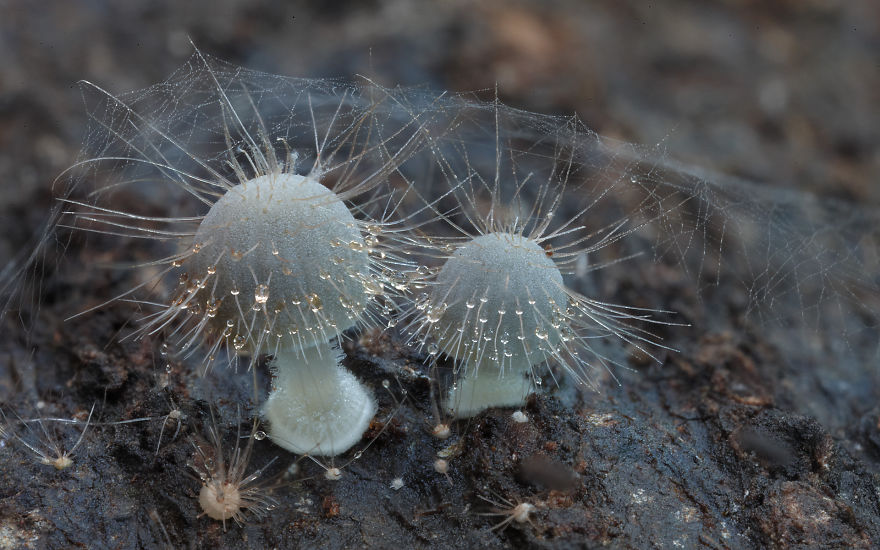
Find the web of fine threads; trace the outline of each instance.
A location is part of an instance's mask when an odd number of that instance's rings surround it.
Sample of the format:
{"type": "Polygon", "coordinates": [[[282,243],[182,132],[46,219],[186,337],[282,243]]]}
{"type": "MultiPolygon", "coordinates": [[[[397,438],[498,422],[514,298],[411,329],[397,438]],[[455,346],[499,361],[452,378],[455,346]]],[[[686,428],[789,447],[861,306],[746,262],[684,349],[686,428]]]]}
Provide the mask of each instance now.
{"type": "MultiPolygon", "coordinates": [[[[748,321],[792,337],[791,348],[836,351],[870,350],[861,364],[877,357],[876,313],[880,308],[877,212],[778,188],[707,173],[674,163],[661,146],[643,147],[602,138],[575,119],[538,115],[461,95],[442,96],[419,89],[384,90],[323,79],[297,79],[246,70],[198,54],[164,82],[136,92],[115,96],[86,84],[83,92],[91,121],[81,160],[103,158],[101,162],[85,162],[55,184],[60,196],[99,202],[124,187],[131,207],[144,216],[181,217],[180,224],[164,230],[192,231],[192,206],[222,192],[209,182],[214,176],[206,166],[234,182],[235,176],[228,164],[230,146],[243,167],[248,165],[248,138],[268,135],[283,162],[294,162],[306,173],[315,161],[315,133],[331,142],[354,120],[376,105],[371,94],[386,94],[379,120],[382,146],[372,153],[386,160],[407,143],[394,132],[419,118],[429,134],[435,124],[437,139],[385,177],[398,192],[419,194],[430,202],[444,196],[451,181],[468,181],[478,192],[496,185],[502,202],[515,198],[526,224],[537,223],[528,200],[547,202],[541,187],[565,188],[559,219],[585,209],[576,222],[598,236],[619,221],[625,224],[621,237],[584,259],[589,268],[576,287],[603,300],[611,275],[625,272],[633,285],[656,286],[657,265],[671,267],[707,310],[719,304],[748,321]]],[[[5,277],[4,286],[10,296],[4,309],[35,309],[40,282],[67,236],[58,226],[60,209],[34,246],[5,277]]],[[[115,248],[126,253],[113,261],[144,262],[171,253],[165,241],[143,239],[134,246],[115,248]]],[[[689,319],[702,334],[720,319],[697,315],[689,319]]],[[[675,311],[677,303],[631,304],[675,311]]],[[[437,203],[437,212],[449,206],[448,198],[437,203]]],[[[579,275],[578,264],[572,263],[572,274],[579,275]]]]}

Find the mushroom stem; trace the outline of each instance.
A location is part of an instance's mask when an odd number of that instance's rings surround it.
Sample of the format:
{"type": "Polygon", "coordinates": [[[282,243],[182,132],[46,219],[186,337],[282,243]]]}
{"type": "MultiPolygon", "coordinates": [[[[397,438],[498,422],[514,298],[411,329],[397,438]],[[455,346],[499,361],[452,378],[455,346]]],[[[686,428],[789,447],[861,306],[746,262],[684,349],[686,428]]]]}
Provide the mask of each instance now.
{"type": "Polygon", "coordinates": [[[536,390],[531,379],[531,365],[508,366],[503,370],[495,366],[484,365],[459,379],[449,392],[444,408],[458,419],[471,417],[489,408],[498,407],[518,407],[523,405],[528,395],[536,390]]]}
{"type": "Polygon", "coordinates": [[[338,347],[329,343],[321,343],[314,347],[295,350],[279,350],[272,363],[275,378],[272,391],[263,407],[263,415],[269,424],[269,435],[276,444],[294,453],[327,456],[334,456],[345,452],[359,441],[377,410],[377,403],[357,378],[340,364],[341,354],[338,347]]]}

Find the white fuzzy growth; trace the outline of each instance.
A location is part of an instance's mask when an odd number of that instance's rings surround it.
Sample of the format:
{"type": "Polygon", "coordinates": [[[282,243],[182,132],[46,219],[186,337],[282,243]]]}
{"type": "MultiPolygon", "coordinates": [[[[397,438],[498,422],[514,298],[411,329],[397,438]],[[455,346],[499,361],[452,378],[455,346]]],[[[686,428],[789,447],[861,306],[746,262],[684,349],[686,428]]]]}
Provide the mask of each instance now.
{"type": "Polygon", "coordinates": [[[364,284],[368,279],[370,261],[357,222],[341,200],[313,177],[279,173],[258,177],[232,188],[215,203],[200,225],[194,240],[193,253],[183,264],[190,278],[199,278],[204,286],[199,297],[205,307],[216,306],[215,323],[223,327],[228,320],[249,328],[250,347],[261,338],[261,331],[271,331],[281,338],[293,334],[295,344],[286,343],[284,347],[305,347],[330,339],[355,324],[368,299],[364,284]],[[303,336],[303,329],[313,334],[303,336]]]}
{"type": "Polygon", "coordinates": [[[273,367],[276,373],[275,387],[263,407],[263,414],[269,425],[269,435],[276,444],[294,453],[330,456],[341,454],[360,441],[377,409],[376,401],[357,379],[339,364],[340,352],[325,343],[299,352],[281,350],[274,358],[273,367]]]}

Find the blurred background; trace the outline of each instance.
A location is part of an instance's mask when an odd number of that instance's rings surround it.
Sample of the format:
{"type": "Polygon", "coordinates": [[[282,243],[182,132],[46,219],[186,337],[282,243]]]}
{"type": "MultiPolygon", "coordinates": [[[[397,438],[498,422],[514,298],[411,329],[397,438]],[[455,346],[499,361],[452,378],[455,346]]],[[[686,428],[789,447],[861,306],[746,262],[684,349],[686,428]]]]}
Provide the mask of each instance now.
{"type": "Polygon", "coordinates": [[[116,94],[162,81],[192,53],[191,41],[206,52],[253,69],[294,76],[355,78],[365,74],[385,85],[423,86],[452,91],[482,90],[491,98],[495,84],[504,103],[541,113],[576,114],[601,135],[663,147],[677,160],[754,180],[874,203],[880,202],[880,138],[880,4],[867,0],[676,0],[657,3],[638,0],[445,1],[371,0],[362,2],[172,1],[131,2],[48,0],[38,2],[0,1],[0,175],[3,215],[30,216],[34,192],[44,200],[48,182],[71,162],[81,143],[85,119],[76,83],[86,79],[116,94]]]}

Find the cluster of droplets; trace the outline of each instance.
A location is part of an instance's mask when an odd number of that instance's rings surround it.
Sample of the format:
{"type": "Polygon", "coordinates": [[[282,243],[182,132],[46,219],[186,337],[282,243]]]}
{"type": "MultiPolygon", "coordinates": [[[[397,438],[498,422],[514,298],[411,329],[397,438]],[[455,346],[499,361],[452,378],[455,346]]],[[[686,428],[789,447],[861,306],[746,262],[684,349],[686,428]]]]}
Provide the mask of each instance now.
{"type": "MultiPolygon", "coordinates": [[[[224,347],[229,358],[241,353],[261,354],[287,347],[302,348],[328,341],[355,324],[386,324],[397,308],[394,298],[404,294],[425,275],[424,268],[411,267],[382,241],[384,228],[381,223],[356,221],[348,214],[349,219],[319,221],[339,235],[327,237],[324,242],[299,242],[304,232],[316,236],[307,219],[299,223],[306,229],[287,227],[277,231],[274,237],[257,232],[233,245],[213,234],[211,222],[202,221],[196,243],[171,266],[180,270],[178,290],[168,306],[153,317],[140,329],[144,332],[156,332],[175,325],[165,338],[176,343],[176,352],[184,356],[204,345],[209,350],[204,359],[209,366],[224,347]],[[305,268],[313,270],[314,276],[304,275],[305,268]],[[291,252],[301,255],[296,258],[286,258],[291,252]],[[253,298],[249,301],[246,295],[252,288],[253,298]],[[236,252],[247,247],[247,253],[236,252]]],[[[255,216],[246,211],[235,211],[232,217],[222,215],[220,227],[228,232],[232,225],[242,226],[244,234],[255,216]]],[[[304,215],[311,209],[326,209],[327,197],[321,195],[309,206],[310,197],[291,199],[304,215]]],[[[243,186],[268,184],[248,181],[243,186]]],[[[269,177],[280,180],[287,176],[280,174],[269,177]]],[[[261,204],[251,204],[247,207],[259,210],[261,204]]],[[[284,184],[274,184],[274,193],[284,184]]],[[[306,187],[319,185],[315,180],[306,187]]],[[[274,229],[263,224],[260,229],[274,229]]]]}
{"type": "Polygon", "coordinates": [[[562,283],[562,276],[543,248],[532,240],[519,234],[506,232],[488,232],[458,244],[437,273],[428,292],[422,294],[414,305],[415,319],[409,326],[419,344],[428,346],[429,357],[436,359],[440,351],[455,360],[458,379],[446,404],[447,410],[459,416],[469,416],[485,407],[478,407],[480,389],[471,386],[467,399],[476,405],[462,404],[461,388],[478,377],[504,379],[515,396],[509,398],[489,397],[487,406],[520,404],[531,383],[539,383],[540,377],[534,375],[532,367],[552,357],[563,340],[562,333],[564,329],[559,301],[567,305],[568,296],[562,283]]]}

